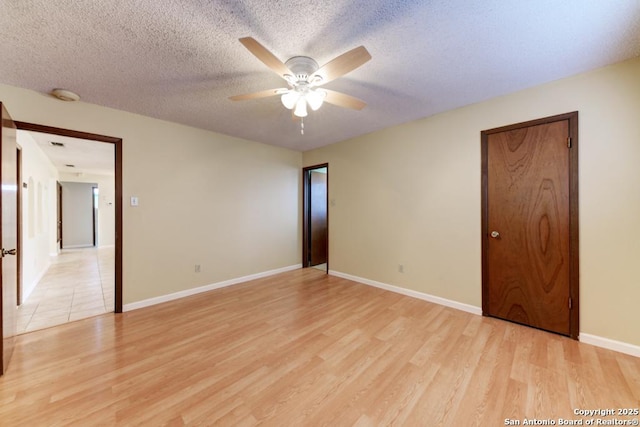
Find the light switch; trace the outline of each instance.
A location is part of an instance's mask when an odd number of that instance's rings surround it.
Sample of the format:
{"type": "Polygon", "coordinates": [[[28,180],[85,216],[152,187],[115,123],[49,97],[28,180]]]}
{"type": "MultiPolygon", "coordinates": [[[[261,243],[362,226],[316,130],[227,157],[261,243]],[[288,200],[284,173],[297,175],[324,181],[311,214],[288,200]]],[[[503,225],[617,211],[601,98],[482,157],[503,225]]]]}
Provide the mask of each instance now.
{"type": "Polygon", "coordinates": [[[139,204],[138,197],[134,196],[133,195],[130,199],[130,202],[131,206],[137,207],[139,204]]]}

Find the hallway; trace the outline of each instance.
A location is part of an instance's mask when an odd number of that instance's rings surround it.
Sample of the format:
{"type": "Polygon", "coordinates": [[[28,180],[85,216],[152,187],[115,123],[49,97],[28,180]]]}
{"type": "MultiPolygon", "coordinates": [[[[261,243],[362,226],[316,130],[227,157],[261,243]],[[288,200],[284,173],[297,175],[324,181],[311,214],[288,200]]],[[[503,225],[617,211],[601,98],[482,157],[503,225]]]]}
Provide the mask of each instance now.
{"type": "Polygon", "coordinates": [[[51,265],[27,300],[19,307],[17,331],[20,334],[50,327],[81,319],[114,311],[114,276],[115,272],[114,261],[115,247],[110,247],[98,248],[68,249],[63,251],[56,257],[52,257],[51,265]]]}

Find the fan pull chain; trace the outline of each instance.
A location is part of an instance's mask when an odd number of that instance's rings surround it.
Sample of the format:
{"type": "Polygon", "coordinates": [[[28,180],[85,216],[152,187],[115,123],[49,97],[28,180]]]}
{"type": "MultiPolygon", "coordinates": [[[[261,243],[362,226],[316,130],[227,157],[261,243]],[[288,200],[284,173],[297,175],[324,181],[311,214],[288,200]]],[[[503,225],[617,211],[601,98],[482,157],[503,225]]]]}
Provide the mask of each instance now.
{"type": "Polygon", "coordinates": [[[301,118],[301,135],[304,135],[304,120],[305,119],[301,118]]]}

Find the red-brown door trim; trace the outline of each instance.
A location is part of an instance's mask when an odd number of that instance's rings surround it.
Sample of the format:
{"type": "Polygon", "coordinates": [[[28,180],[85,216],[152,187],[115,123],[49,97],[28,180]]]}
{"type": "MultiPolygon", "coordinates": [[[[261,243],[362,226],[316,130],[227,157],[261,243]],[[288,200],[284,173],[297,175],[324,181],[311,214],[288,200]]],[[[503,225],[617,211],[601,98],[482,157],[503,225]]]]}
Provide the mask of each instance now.
{"type": "Polygon", "coordinates": [[[22,221],[22,200],[23,196],[22,177],[22,148],[17,144],[16,171],[17,169],[17,215],[16,219],[17,227],[17,252],[16,256],[17,266],[17,290],[16,297],[18,306],[22,304],[23,284],[23,263],[22,250],[23,244],[22,221]]]}
{"type": "Polygon", "coordinates": [[[62,250],[63,244],[63,232],[62,228],[63,224],[62,219],[62,202],[63,194],[62,196],[63,188],[60,182],[56,181],[57,192],[56,193],[57,204],[56,208],[57,212],[56,218],[57,216],[57,248],[62,250]]]}
{"type": "Polygon", "coordinates": [[[122,249],[123,231],[122,168],[123,162],[122,138],[108,136],[54,127],[17,121],[15,122],[17,129],[71,137],[96,141],[114,144],[115,150],[115,297],[114,312],[121,313],[123,308],[122,263],[123,258],[122,249]]]}
{"type": "MultiPolygon", "coordinates": [[[[303,247],[302,262],[303,268],[309,267],[309,256],[310,228],[309,224],[310,218],[310,188],[311,184],[309,174],[309,172],[315,169],[327,168],[327,231],[329,228],[329,211],[328,207],[329,189],[329,164],[326,163],[316,165],[303,168],[302,178],[303,180],[303,195],[302,199],[303,203],[303,247]]],[[[327,274],[329,271],[329,238],[327,234],[327,274]]]]}

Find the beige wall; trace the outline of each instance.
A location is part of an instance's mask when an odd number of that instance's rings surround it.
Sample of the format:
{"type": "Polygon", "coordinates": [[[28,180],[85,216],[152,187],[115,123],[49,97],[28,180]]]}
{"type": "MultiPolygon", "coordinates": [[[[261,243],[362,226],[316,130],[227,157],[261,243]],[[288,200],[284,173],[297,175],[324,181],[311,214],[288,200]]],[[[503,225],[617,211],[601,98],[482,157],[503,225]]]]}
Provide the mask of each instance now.
{"type": "Polygon", "coordinates": [[[299,212],[301,153],[265,145],[138,115],[85,103],[65,103],[39,93],[0,84],[0,99],[16,120],[123,138],[124,229],[123,234],[123,296],[125,304],[300,263],[301,244],[299,212]],[[131,196],[139,197],[140,205],[132,208],[128,202],[131,196]],[[194,273],[195,264],[202,265],[202,272],[194,273]]]}
{"type": "Polygon", "coordinates": [[[639,58],[630,61],[491,100],[304,153],[304,166],[329,162],[329,197],[335,203],[330,208],[330,269],[337,271],[481,307],[480,131],[496,127],[579,110],[579,168],[581,332],[640,346],[640,168],[640,62],[639,58]],[[398,273],[398,264],[403,264],[406,272],[398,273]]]}
{"type": "Polygon", "coordinates": [[[640,297],[640,119],[640,58],[627,62],[428,118],[302,154],[85,103],[66,104],[36,92],[0,85],[0,97],[16,120],[120,137],[124,140],[124,197],[139,196],[140,207],[124,206],[124,299],[127,303],[300,263],[300,167],[304,165],[330,163],[330,269],[473,305],[481,306],[480,229],[480,130],[576,110],[580,111],[580,196],[581,332],[640,345],[640,312],[636,307],[640,297]],[[194,264],[202,264],[202,273],[193,273],[194,264]],[[405,273],[398,273],[398,264],[404,264],[405,273]]]}
{"type": "Polygon", "coordinates": [[[23,283],[23,302],[28,298],[40,279],[45,273],[50,264],[50,255],[57,255],[56,241],[57,237],[56,218],[56,182],[58,178],[58,173],[55,167],[42,151],[28,132],[17,131],[17,143],[22,149],[22,182],[27,184],[27,188],[23,188],[22,197],[22,210],[23,214],[22,229],[23,283]]]}

